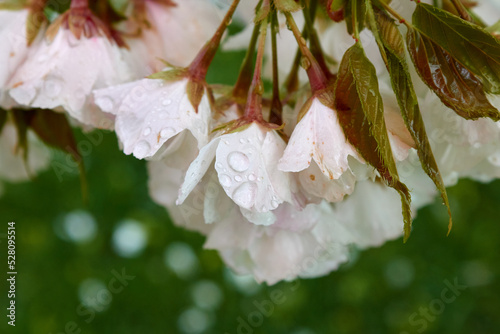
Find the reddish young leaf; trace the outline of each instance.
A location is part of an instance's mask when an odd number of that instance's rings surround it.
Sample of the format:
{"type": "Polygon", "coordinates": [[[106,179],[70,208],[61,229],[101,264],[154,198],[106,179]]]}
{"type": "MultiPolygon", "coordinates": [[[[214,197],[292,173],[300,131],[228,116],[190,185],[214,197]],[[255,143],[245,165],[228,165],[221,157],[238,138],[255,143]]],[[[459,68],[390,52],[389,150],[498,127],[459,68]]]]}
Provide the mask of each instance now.
{"type": "Polygon", "coordinates": [[[500,114],[497,109],[492,106],[488,100],[484,91],[482,82],[471,72],[440,46],[415,29],[408,29],[407,42],[409,52],[417,71],[422,79],[437,95],[445,105],[452,109],[459,115],[467,119],[477,119],[481,117],[488,117],[496,121],[500,120],[500,114]]]}
{"type": "Polygon", "coordinates": [[[405,242],[411,231],[411,214],[410,203],[411,199],[408,188],[400,181],[392,153],[385,123],[382,99],[379,92],[375,68],[366,57],[360,44],[356,43],[345,53],[340,66],[335,91],[334,109],[337,110],[339,120],[347,139],[367,162],[376,168],[380,175],[389,185],[399,192],[401,198],[404,223],[405,242]]]}

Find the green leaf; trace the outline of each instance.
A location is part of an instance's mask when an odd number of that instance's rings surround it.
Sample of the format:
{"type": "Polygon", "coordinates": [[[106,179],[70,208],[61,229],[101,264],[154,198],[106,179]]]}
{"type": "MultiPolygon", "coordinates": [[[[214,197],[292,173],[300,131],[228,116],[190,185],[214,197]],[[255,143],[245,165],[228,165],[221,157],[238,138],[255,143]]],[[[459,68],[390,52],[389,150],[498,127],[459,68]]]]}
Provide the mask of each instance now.
{"type": "Polygon", "coordinates": [[[392,87],[397,99],[404,122],[412,137],[416,145],[417,152],[423,169],[432,180],[437,188],[440,192],[442,199],[447,208],[449,216],[448,233],[450,232],[452,224],[452,217],[446,190],[428,139],[416,96],[409,72],[404,51],[404,39],[393,19],[380,10],[373,18],[376,23],[374,34],[378,40],[380,51],[386,61],[386,65],[390,75],[392,87]]]}
{"type": "Polygon", "coordinates": [[[416,29],[409,28],[407,35],[407,43],[409,52],[417,71],[424,82],[432,89],[445,105],[452,109],[459,115],[467,119],[477,119],[481,117],[488,117],[496,121],[500,120],[500,114],[497,109],[490,104],[484,91],[481,81],[451,55],[438,45],[424,35],[420,34],[416,29]]]}
{"type": "Polygon", "coordinates": [[[413,15],[412,21],[416,29],[422,34],[444,49],[463,66],[469,70],[481,79],[486,90],[491,93],[500,94],[500,41],[477,25],[471,23],[461,19],[445,11],[435,7],[421,3],[419,3],[413,15]]]}
{"type": "Polygon", "coordinates": [[[346,2],[344,16],[346,22],[346,26],[349,34],[354,35],[356,34],[356,30],[359,34],[364,28],[365,16],[366,11],[365,0],[350,0],[346,2]]]}
{"type": "Polygon", "coordinates": [[[400,194],[401,198],[404,223],[405,242],[411,231],[411,211],[410,204],[411,198],[408,188],[399,179],[389,140],[385,123],[382,99],[379,92],[376,71],[374,67],[365,55],[359,42],[346,51],[341,62],[335,89],[334,109],[337,110],[339,120],[347,139],[367,162],[376,168],[382,178],[400,194]]]}

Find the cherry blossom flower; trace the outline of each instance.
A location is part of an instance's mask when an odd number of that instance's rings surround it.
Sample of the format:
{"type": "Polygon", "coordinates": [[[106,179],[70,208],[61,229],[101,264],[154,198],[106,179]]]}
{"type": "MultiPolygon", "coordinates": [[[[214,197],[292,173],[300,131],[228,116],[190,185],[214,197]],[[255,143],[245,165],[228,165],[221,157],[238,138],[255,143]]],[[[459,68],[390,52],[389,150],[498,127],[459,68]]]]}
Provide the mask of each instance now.
{"type": "Polygon", "coordinates": [[[270,226],[264,226],[248,222],[235,206],[226,214],[225,218],[215,223],[213,228],[208,234],[205,248],[218,250],[225,262],[239,274],[252,274],[258,282],[265,282],[271,285],[281,280],[290,280],[300,277],[315,277],[324,275],[337,268],[342,263],[348,261],[348,246],[353,240],[349,232],[333,219],[333,211],[327,203],[319,205],[310,204],[300,212],[288,204],[281,205],[275,212],[277,218],[275,223],[270,226]]]}
{"type": "Polygon", "coordinates": [[[313,98],[307,111],[295,128],[278,166],[279,170],[290,172],[300,172],[307,169],[306,175],[301,184],[310,192],[331,201],[342,200],[343,195],[351,193],[354,187],[355,178],[349,167],[348,156],[352,157],[363,163],[363,159],[359,157],[356,151],[347,141],[337,118],[335,111],[321,103],[318,98],[313,98]],[[327,182],[330,180],[336,180],[336,182],[327,182]]]}
{"type": "Polygon", "coordinates": [[[196,139],[200,148],[208,142],[208,138],[212,116],[208,95],[207,88],[196,111],[188,97],[187,89],[189,78],[183,78],[176,81],[168,82],[161,79],[149,79],[144,79],[121,85],[95,91],[95,103],[104,111],[116,115],[115,130],[123,146],[124,154],[131,154],[140,159],[153,157],[167,141],[184,130],[189,130],[196,139]]]}
{"type": "Polygon", "coordinates": [[[274,130],[270,130],[257,123],[252,123],[247,127],[237,132],[222,135],[211,140],[205,147],[201,148],[199,155],[190,166],[186,174],[186,178],[179,192],[178,204],[182,204],[187,197],[205,174],[214,160],[219,182],[228,196],[242,209],[260,213],[266,213],[275,209],[281,204],[285,202],[298,205],[298,201],[294,195],[294,186],[289,174],[278,170],[277,163],[285,148],[285,143],[274,130]]]}
{"type": "Polygon", "coordinates": [[[19,104],[32,107],[52,109],[61,108],[65,110],[73,117],[82,123],[102,128],[112,128],[112,117],[101,112],[91,104],[90,94],[93,89],[101,88],[128,81],[136,77],[124,59],[124,54],[127,50],[119,47],[110,37],[103,23],[93,16],[87,7],[86,11],[73,13],[71,9],[64,14],[49,27],[49,36],[32,45],[28,53],[28,58],[16,72],[9,82],[10,94],[19,104]],[[82,16],[87,18],[79,34],[69,29],[67,20],[76,20],[82,16]]]}
{"type": "MultiPolygon", "coordinates": [[[[429,91],[421,101],[423,118],[426,123],[428,135],[435,157],[440,169],[445,185],[450,186],[456,184],[460,177],[471,177],[483,181],[489,181],[493,178],[500,177],[500,129],[499,122],[495,122],[489,119],[467,120],[462,118],[449,108],[445,107],[433,93],[429,91]]],[[[499,105],[492,97],[492,101],[495,106],[499,105]]]]}
{"type": "Polygon", "coordinates": [[[173,65],[182,67],[187,66],[196,55],[202,47],[212,36],[215,32],[222,18],[221,12],[210,1],[202,0],[189,0],[175,1],[175,6],[167,6],[150,0],[146,0],[147,17],[151,24],[153,30],[155,30],[160,38],[163,49],[163,55],[155,55],[164,59],[173,65]]]}

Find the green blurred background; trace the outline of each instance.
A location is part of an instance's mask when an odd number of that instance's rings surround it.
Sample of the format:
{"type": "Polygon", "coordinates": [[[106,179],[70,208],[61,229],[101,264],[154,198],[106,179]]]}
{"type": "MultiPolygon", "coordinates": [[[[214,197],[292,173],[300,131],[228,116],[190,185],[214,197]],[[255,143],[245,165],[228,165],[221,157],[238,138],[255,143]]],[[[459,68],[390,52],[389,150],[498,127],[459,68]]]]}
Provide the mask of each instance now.
{"type": "MultiPolygon", "coordinates": [[[[6,271],[6,241],[7,221],[15,220],[17,237],[17,315],[15,328],[6,325],[7,285],[5,279],[1,280],[0,299],[3,310],[0,333],[181,333],[186,334],[209,333],[285,333],[290,334],[360,333],[500,333],[499,255],[500,235],[500,181],[485,185],[465,180],[448,190],[455,219],[451,236],[446,237],[447,213],[438,202],[419,211],[411,238],[405,245],[400,238],[379,248],[353,253],[352,261],[326,277],[278,284],[274,286],[258,285],[249,278],[235,276],[222,263],[216,252],[202,249],[204,237],[174,226],[163,208],[156,205],[148,198],[146,164],[122,153],[113,134],[104,132],[91,135],[96,145],[83,133],[77,132],[77,142],[87,142],[88,153],[84,153],[90,196],[87,207],[82,203],[77,169],[65,174],[61,183],[51,167],[31,183],[5,184],[4,194],[0,199],[0,242],[3,277],[6,271]],[[114,277],[124,271],[130,278],[120,283],[114,277]],[[105,288],[111,283],[115,292],[111,293],[105,288]],[[453,292],[448,285],[458,285],[453,292]]],[[[209,76],[209,82],[234,83],[243,52],[219,53],[209,76]]],[[[66,156],[54,150],[54,160],[64,163],[66,156]]]]}

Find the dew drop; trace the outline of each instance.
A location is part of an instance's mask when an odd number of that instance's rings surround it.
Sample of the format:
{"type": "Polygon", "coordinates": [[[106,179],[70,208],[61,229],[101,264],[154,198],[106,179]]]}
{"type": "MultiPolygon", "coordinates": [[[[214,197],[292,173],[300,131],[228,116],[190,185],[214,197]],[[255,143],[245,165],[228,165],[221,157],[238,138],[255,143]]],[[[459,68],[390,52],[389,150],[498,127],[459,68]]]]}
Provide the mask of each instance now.
{"type": "Polygon", "coordinates": [[[274,210],[275,209],[277,208],[279,204],[278,201],[274,200],[271,201],[271,206],[274,210]]]}
{"type": "Polygon", "coordinates": [[[234,178],[236,182],[241,182],[243,180],[241,176],[240,175],[236,175],[234,178]]]}
{"type": "Polygon", "coordinates": [[[162,105],[165,106],[167,106],[171,104],[172,102],[173,101],[169,99],[165,99],[162,101],[162,105]]]}
{"type": "Polygon", "coordinates": [[[248,180],[251,181],[255,181],[256,179],[256,178],[255,174],[252,173],[248,175],[248,180]]]}
{"type": "Polygon", "coordinates": [[[217,162],[215,166],[216,166],[217,169],[222,169],[223,167],[222,163],[218,162],[217,162]]]}
{"type": "Polygon", "coordinates": [[[256,194],[257,190],[257,185],[253,182],[247,182],[240,185],[234,192],[232,196],[233,199],[236,204],[242,207],[247,208],[251,207],[255,199],[256,194]]]}
{"type": "Polygon", "coordinates": [[[143,132],[143,136],[147,136],[151,134],[151,129],[152,128],[149,127],[145,128],[143,132]]]}
{"type": "Polygon", "coordinates": [[[304,57],[302,57],[301,60],[301,67],[302,67],[306,70],[308,70],[310,68],[311,64],[310,60],[308,58],[304,57]]]}
{"type": "Polygon", "coordinates": [[[238,172],[243,172],[249,169],[250,163],[248,156],[243,153],[236,151],[235,152],[231,152],[228,156],[228,165],[234,170],[238,172]]]}
{"type": "Polygon", "coordinates": [[[231,178],[227,175],[223,174],[219,176],[219,180],[220,184],[224,187],[228,187],[231,186],[231,178]]]}
{"type": "Polygon", "coordinates": [[[146,156],[150,153],[151,149],[151,148],[148,142],[144,141],[139,141],[141,142],[137,143],[133,151],[133,155],[138,158],[142,158],[146,156]]]}
{"type": "Polygon", "coordinates": [[[61,83],[57,80],[53,79],[50,79],[44,82],[44,90],[48,97],[53,98],[57,97],[61,92],[62,88],[62,87],[61,83]]]}

